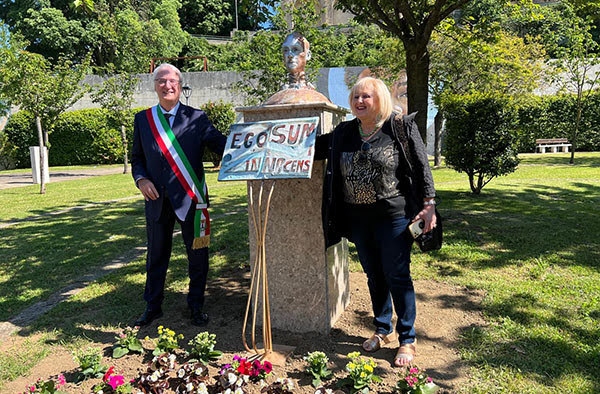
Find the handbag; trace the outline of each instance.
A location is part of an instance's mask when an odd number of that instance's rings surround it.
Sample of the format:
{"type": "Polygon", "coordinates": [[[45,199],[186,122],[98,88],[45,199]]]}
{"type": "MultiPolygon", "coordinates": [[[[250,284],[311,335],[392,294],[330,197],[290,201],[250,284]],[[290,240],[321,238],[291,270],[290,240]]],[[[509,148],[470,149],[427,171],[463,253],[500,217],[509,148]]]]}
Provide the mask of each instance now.
{"type": "Polygon", "coordinates": [[[427,252],[441,249],[442,245],[443,237],[443,231],[442,218],[437,208],[435,208],[436,226],[430,231],[426,233],[421,233],[415,240],[417,244],[422,252],[427,252]]]}

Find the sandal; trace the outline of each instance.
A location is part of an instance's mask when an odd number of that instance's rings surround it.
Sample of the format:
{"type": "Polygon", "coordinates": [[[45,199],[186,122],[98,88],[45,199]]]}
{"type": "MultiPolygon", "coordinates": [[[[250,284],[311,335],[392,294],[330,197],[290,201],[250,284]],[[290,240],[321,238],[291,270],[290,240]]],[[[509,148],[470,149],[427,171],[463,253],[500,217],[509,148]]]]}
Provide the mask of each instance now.
{"type": "Polygon", "coordinates": [[[362,347],[367,352],[374,352],[380,349],[384,345],[390,343],[393,339],[393,333],[389,334],[382,334],[374,333],[370,338],[363,342],[362,347]]]}
{"type": "Polygon", "coordinates": [[[397,367],[405,367],[411,364],[413,360],[416,355],[416,346],[412,343],[401,344],[398,350],[394,359],[394,365],[397,367]]]}

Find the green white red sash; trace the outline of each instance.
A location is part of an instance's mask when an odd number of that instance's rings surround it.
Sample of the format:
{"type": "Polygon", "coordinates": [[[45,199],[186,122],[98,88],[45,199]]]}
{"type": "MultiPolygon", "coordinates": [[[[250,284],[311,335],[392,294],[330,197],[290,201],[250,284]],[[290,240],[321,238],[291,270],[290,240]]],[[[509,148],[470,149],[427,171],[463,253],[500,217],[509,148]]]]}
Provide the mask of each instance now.
{"type": "Polygon", "coordinates": [[[194,234],[193,249],[198,249],[209,246],[210,242],[210,221],[207,206],[207,188],[204,173],[201,180],[199,180],[185,154],[177,140],[168,122],[157,105],[146,110],[146,115],[150,125],[153,135],[161,150],[179,181],[196,206],[196,212],[194,218],[194,234]]]}

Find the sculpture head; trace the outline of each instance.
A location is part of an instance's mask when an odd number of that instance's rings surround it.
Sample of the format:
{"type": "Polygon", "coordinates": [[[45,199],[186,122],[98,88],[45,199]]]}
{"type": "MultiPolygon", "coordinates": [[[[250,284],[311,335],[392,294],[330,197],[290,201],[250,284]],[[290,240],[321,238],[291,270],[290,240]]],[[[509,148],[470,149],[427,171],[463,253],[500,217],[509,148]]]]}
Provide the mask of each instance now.
{"type": "Polygon", "coordinates": [[[286,37],[282,45],[283,62],[289,74],[289,86],[302,87],[306,85],[305,76],[305,70],[306,62],[311,59],[310,45],[307,39],[299,33],[293,32],[286,37]]]}

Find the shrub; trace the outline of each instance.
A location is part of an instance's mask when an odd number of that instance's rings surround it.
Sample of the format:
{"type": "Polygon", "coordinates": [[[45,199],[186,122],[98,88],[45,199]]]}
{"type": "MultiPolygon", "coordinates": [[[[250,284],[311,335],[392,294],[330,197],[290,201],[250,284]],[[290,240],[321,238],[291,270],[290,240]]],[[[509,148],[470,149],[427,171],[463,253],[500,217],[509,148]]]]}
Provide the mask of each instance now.
{"type": "MultiPolygon", "coordinates": [[[[229,135],[230,127],[235,121],[236,117],[233,104],[221,101],[217,102],[209,102],[199,107],[204,111],[205,111],[208,117],[217,130],[221,131],[225,136],[229,135]]],[[[211,161],[217,168],[219,165],[221,160],[220,156],[209,150],[204,151],[204,161],[211,161]]]]}
{"type": "Polygon", "coordinates": [[[5,128],[4,133],[8,141],[12,146],[12,150],[9,154],[11,155],[16,167],[21,168],[29,167],[30,165],[29,146],[38,146],[38,140],[34,117],[26,111],[21,111],[11,115],[5,128]]]}
{"type": "Polygon", "coordinates": [[[447,164],[459,172],[464,172],[468,175],[471,189],[474,194],[479,194],[482,188],[496,176],[505,175],[515,171],[519,161],[517,156],[516,145],[516,112],[511,99],[505,96],[495,96],[474,94],[472,95],[451,97],[444,102],[443,107],[446,117],[446,138],[445,155],[447,164]]]}
{"type": "Polygon", "coordinates": [[[9,169],[15,168],[15,160],[14,160],[16,149],[14,145],[10,142],[6,134],[0,131],[0,170],[9,169]]]}

